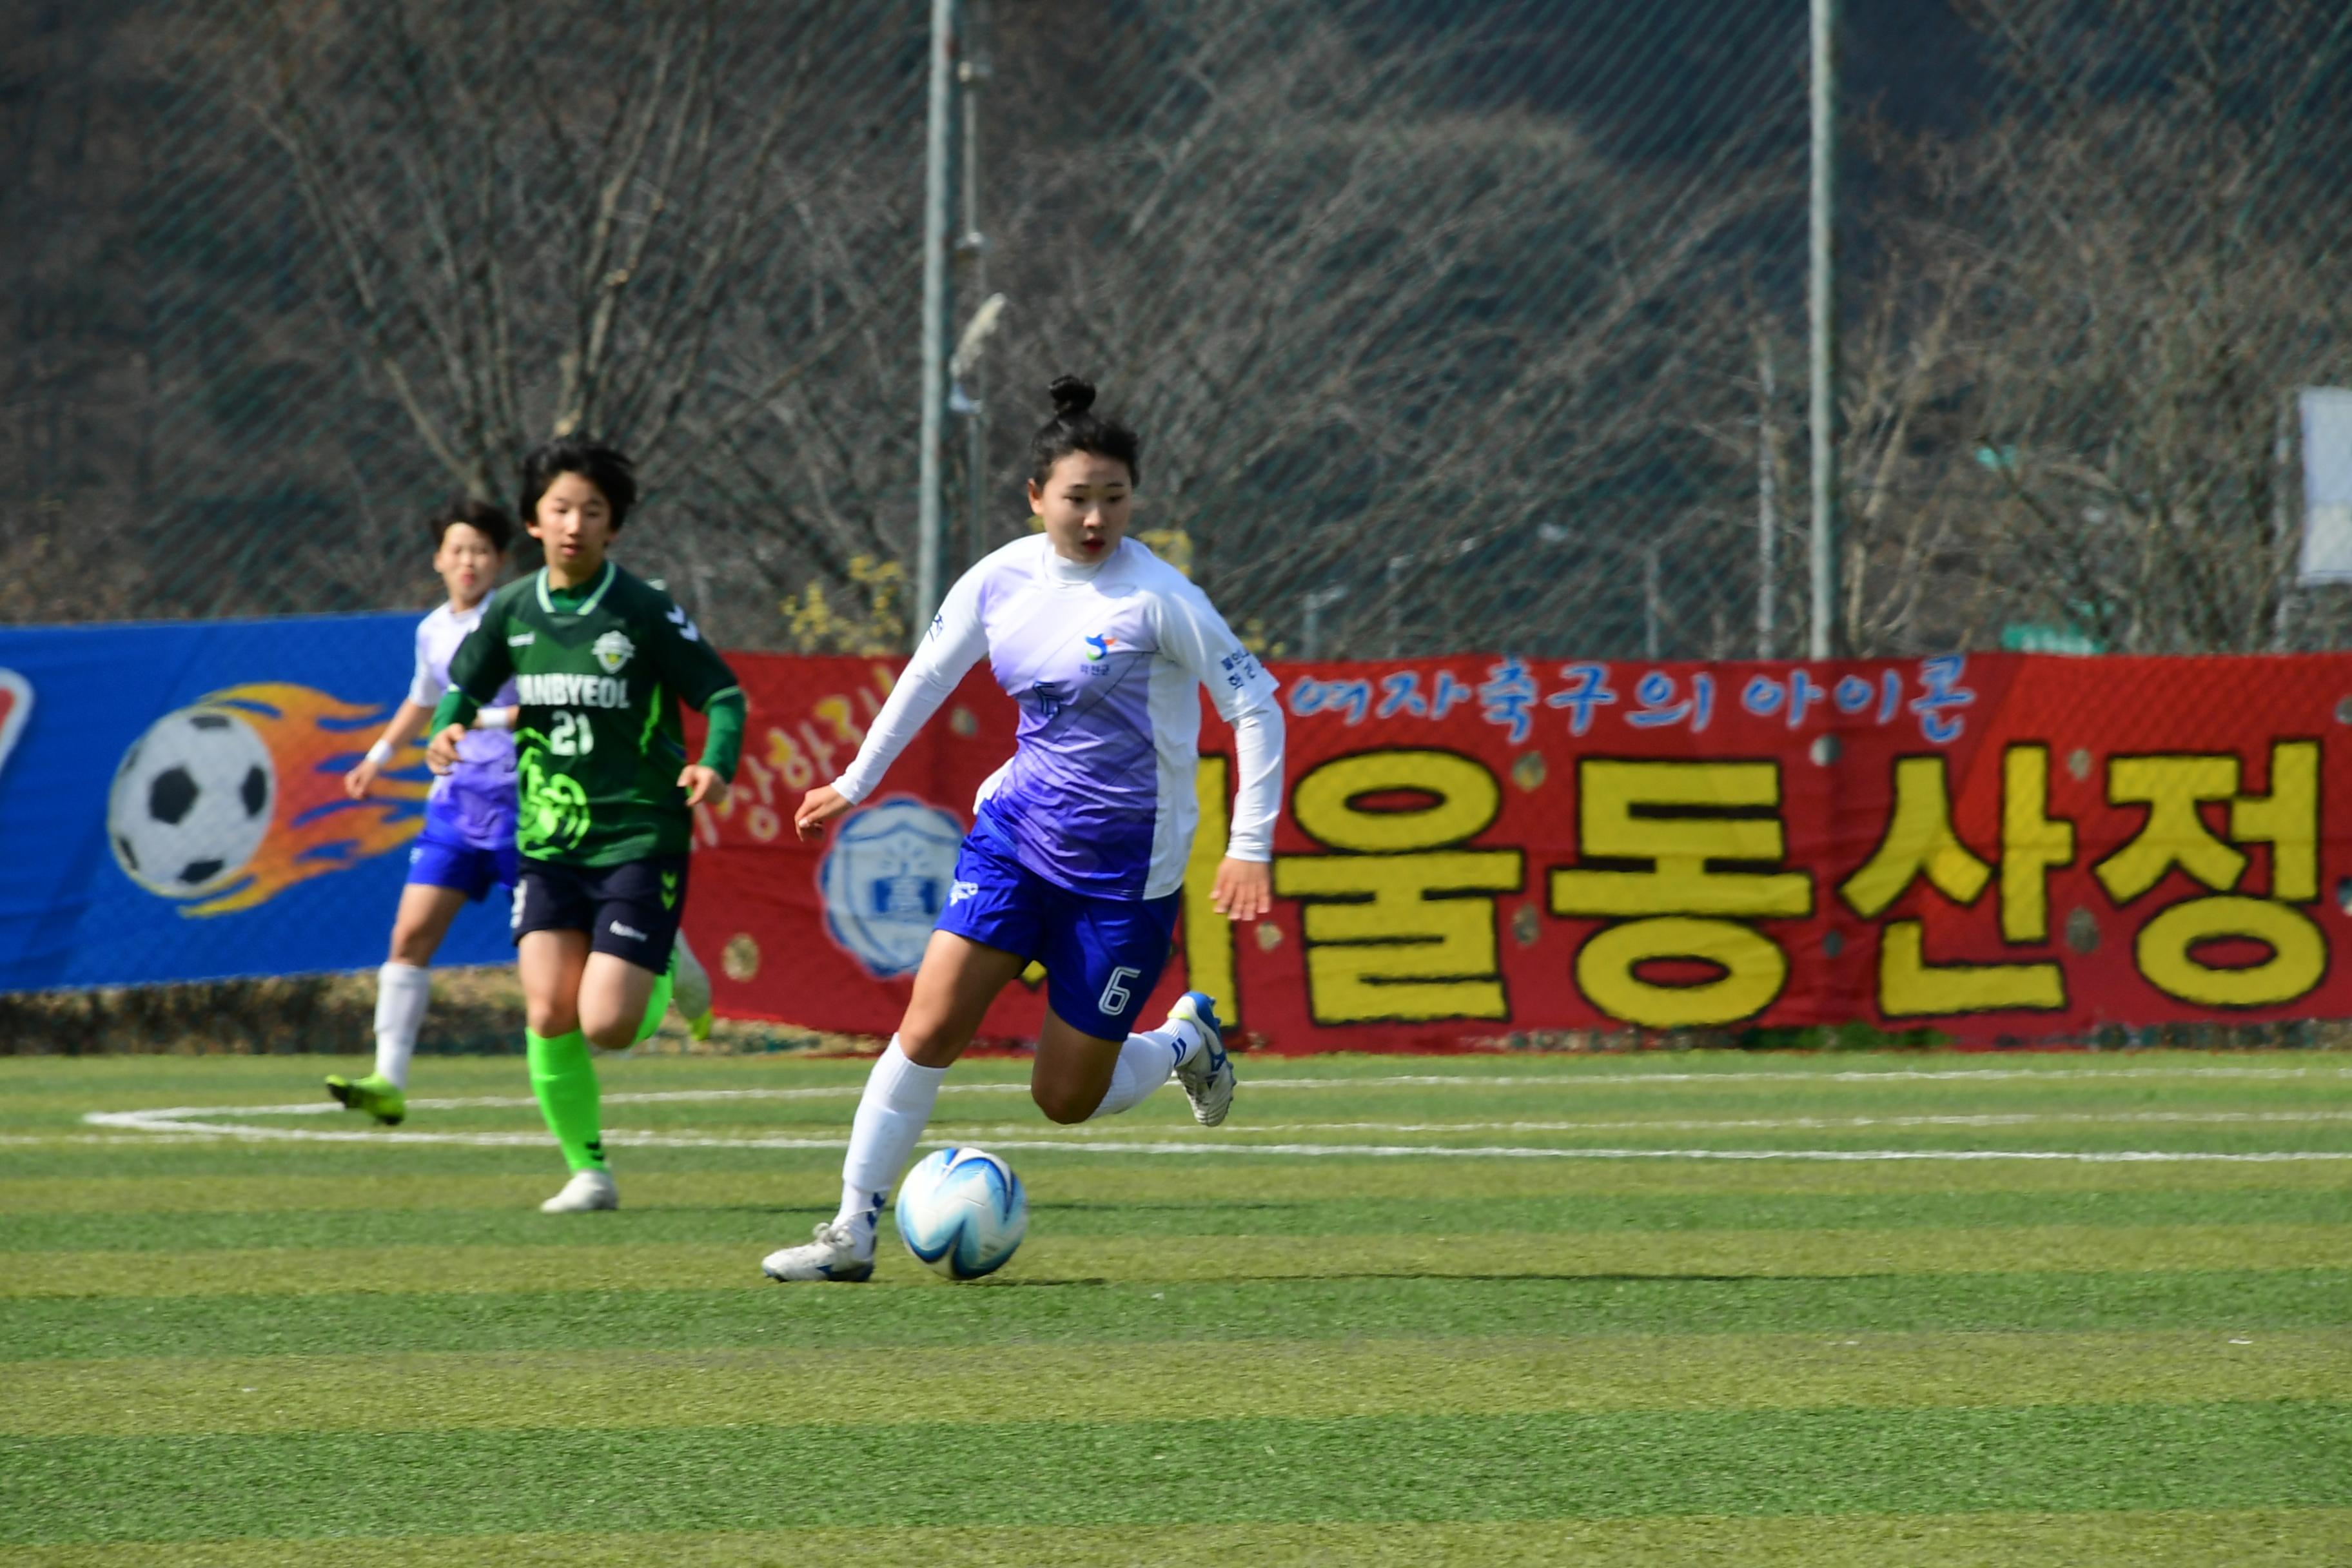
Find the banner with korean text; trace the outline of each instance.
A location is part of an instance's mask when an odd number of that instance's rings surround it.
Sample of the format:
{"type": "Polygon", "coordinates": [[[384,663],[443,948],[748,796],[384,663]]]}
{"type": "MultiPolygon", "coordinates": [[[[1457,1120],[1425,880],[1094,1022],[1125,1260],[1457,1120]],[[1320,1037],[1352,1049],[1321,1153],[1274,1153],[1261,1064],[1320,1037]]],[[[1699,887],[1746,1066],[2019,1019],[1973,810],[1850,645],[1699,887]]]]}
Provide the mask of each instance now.
{"type": "MultiPolygon", "coordinates": [[[[1871,1025],[1976,1040],[2082,1034],[2104,1026],[2352,1016],[2352,969],[2333,963],[2352,936],[2344,907],[2352,881],[2352,656],[2091,658],[2000,654],[1816,664],[1565,664],[1481,656],[1375,663],[1277,664],[1288,723],[1287,805],[1278,832],[1272,917],[1236,929],[1206,899],[1228,820],[1230,734],[1212,713],[1203,721],[1201,832],[1162,1002],[1190,984],[1216,993],[1255,1045],[1280,1050],[1447,1048],[1563,1030],[1871,1025]]],[[[737,656],[754,716],[735,799],[701,817],[688,926],[718,971],[721,1012],[873,1034],[895,1027],[982,783],[1011,752],[1014,706],[978,670],[876,793],[820,844],[796,843],[789,820],[803,790],[838,773],[889,687],[895,661],[737,656]]],[[[989,1016],[990,1036],[1033,1037],[1045,1005],[1035,969],[989,1016]]]]}

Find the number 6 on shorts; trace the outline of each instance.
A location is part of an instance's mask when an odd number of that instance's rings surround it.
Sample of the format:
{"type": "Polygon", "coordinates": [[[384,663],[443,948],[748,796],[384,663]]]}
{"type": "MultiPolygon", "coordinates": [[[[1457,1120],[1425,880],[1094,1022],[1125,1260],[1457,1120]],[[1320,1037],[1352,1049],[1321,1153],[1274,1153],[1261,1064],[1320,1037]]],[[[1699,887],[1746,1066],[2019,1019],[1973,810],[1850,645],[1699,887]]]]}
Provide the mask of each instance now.
{"type": "Polygon", "coordinates": [[[1097,1010],[1108,1018],[1117,1018],[1124,1016],[1129,1009],[1130,998],[1128,986],[1143,973],[1140,968],[1121,966],[1110,972],[1097,1003],[1097,1010]]]}

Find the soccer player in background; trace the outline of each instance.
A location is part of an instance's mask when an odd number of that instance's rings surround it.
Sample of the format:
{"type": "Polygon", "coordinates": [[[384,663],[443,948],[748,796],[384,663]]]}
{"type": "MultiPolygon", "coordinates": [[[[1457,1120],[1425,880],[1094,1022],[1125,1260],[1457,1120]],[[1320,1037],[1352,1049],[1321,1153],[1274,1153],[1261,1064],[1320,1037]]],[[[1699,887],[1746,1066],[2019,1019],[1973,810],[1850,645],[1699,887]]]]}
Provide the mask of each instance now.
{"type": "MultiPolygon", "coordinates": [[[[331,1097],[388,1126],[403,1121],[409,1063],[430,997],[429,964],[460,908],[515,881],[516,783],[511,728],[515,697],[510,684],[498,692],[457,743],[455,766],[435,781],[395,915],[388,959],[379,971],[373,1072],[356,1079],[331,1074],[324,1083],[331,1097]]],[[[425,521],[436,545],[433,564],[449,597],[417,624],[412,687],[383,732],[344,780],[345,794],[354,800],[366,798],[385,763],[421,731],[448,685],[448,664],[458,645],[481,619],[483,605],[505,568],[514,527],[504,510],[488,502],[462,499],[437,509],[425,521]]]]}
{"type": "Polygon", "coordinates": [[[667,1003],[670,962],[687,890],[692,806],[723,802],[740,754],[746,700],[730,668],[670,596],[610,562],[606,552],[637,497],[633,466],[619,451],[584,439],[558,439],[524,459],[520,510],[548,564],[497,593],[450,662],[450,687],[433,713],[428,763],[439,773],[455,767],[468,720],[512,678],[516,689],[520,870],[511,921],[526,1001],[529,1068],[535,1097],[573,1175],[541,1208],[550,1214],[617,1208],[619,1196],[600,1137],[600,1097],[589,1046],[622,1050],[651,1031],[667,1003]],[[677,705],[681,700],[703,712],[709,727],[700,760],[688,762],[677,705]]]}
{"type": "Polygon", "coordinates": [[[1202,592],[1127,533],[1139,441],[1125,425],[1093,414],[1094,387],[1066,375],[1050,388],[1055,413],[1034,437],[1028,500],[1043,531],[988,555],[957,582],[845,773],[803,797],[795,827],[807,839],[872,794],[890,763],[982,657],[1021,710],[1014,756],[982,785],[945,909],[926,950],[901,1027],[873,1067],[854,1121],[840,1211],[806,1243],[769,1255],[763,1271],[779,1281],[861,1281],[872,1276],[878,1215],[926,1125],[948,1068],[971,1041],[990,1004],[1034,959],[1047,968],[1049,1009],[1033,1064],[1032,1095],[1050,1120],[1067,1124],[1126,1111],[1175,1075],[1205,1127],[1224,1120],[1236,1085],[1211,996],[1189,991],[1157,1030],[1130,1032],[1166,962],[1195,826],[1200,685],[1235,731],[1237,796],[1213,902],[1230,920],[1253,921],[1270,908],[1271,835],[1280,805],[1284,730],[1275,681],[1234,637],[1202,592]]]}

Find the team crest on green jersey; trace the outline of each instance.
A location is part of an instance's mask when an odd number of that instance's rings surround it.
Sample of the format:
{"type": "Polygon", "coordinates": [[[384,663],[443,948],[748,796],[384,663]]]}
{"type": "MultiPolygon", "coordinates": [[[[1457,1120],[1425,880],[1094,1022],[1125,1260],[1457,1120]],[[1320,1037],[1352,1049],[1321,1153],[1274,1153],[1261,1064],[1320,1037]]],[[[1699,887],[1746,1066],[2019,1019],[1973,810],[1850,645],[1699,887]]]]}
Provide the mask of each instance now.
{"type": "Polygon", "coordinates": [[[617,674],[635,652],[634,642],[623,632],[616,629],[607,631],[598,637],[592,646],[592,653],[607,674],[617,674]]]}

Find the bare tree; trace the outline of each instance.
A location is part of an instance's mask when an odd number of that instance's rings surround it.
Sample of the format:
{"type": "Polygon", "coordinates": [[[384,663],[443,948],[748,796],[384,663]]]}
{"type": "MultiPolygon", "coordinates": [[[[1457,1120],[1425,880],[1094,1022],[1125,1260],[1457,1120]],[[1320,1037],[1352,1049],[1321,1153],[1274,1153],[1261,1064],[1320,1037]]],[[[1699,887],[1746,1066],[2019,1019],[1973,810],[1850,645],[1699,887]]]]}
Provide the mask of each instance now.
{"type": "Polygon", "coordinates": [[[1988,637],[2001,618],[2071,623],[2121,650],[2181,651],[2273,647],[2293,545],[2281,426],[2296,386],[2352,375],[2351,271],[2341,226],[2341,182],[2352,170],[2352,126],[2341,110],[2352,11],[2311,0],[2103,1],[2091,8],[2041,0],[1969,0],[2007,87],[1995,112],[1965,137],[1924,139],[1890,157],[1913,195],[1874,284],[1873,328],[1847,395],[1851,419],[1883,455],[1863,462],[1851,622],[1864,647],[1988,637]]]}
{"type": "MultiPolygon", "coordinates": [[[[1328,597],[1332,647],[1363,652],[1513,646],[1526,650],[1640,647],[1640,563],[1654,548],[1667,561],[1674,643],[1706,652],[1725,603],[1753,600],[1745,552],[1730,563],[1710,543],[1748,496],[1753,456],[1718,451],[1703,427],[1730,418],[1750,356],[1745,325],[1720,321],[1710,301],[1732,279],[1735,232],[1787,205],[1791,185],[1761,158],[1759,136],[1727,139],[1693,164],[1640,168],[1609,157],[1562,117],[1455,108],[1446,57],[1381,38],[1373,6],[1233,2],[1183,8],[1183,26],[1154,43],[1160,63],[1113,124],[1071,124],[1039,88],[1062,64],[1052,46],[1118,58],[1088,37],[1008,42],[1012,76],[989,100],[1013,103],[990,145],[1019,149],[1012,174],[990,196],[1001,243],[990,277],[1012,297],[1004,386],[1040,386],[1055,370],[1091,367],[1146,431],[1149,517],[1185,534],[1224,603],[1293,637],[1306,593],[1328,597]]],[[[1512,37],[1471,17],[1458,47],[1508,49],[1512,37]]]]}
{"type": "Polygon", "coordinates": [[[195,39],[283,158],[312,238],[303,274],[336,330],[446,481],[479,496],[504,491],[521,451],[552,435],[590,432],[628,447],[673,523],[654,544],[658,564],[721,604],[720,631],[755,637],[775,615],[776,591],[812,576],[841,582],[853,554],[905,548],[893,509],[875,501],[846,516],[835,500],[847,474],[870,475],[886,421],[911,425],[911,413],[887,405],[903,374],[866,374],[856,357],[887,335],[896,361],[912,360],[898,327],[912,305],[914,190],[904,165],[920,126],[906,37],[850,0],[782,7],[715,0],[650,9],[598,0],[561,0],[552,6],[445,5],[402,0],[350,8],[247,0],[217,12],[195,39]],[[853,407],[856,442],[777,458],[775,428],[797,385],[814,378],[853,407]]]}

